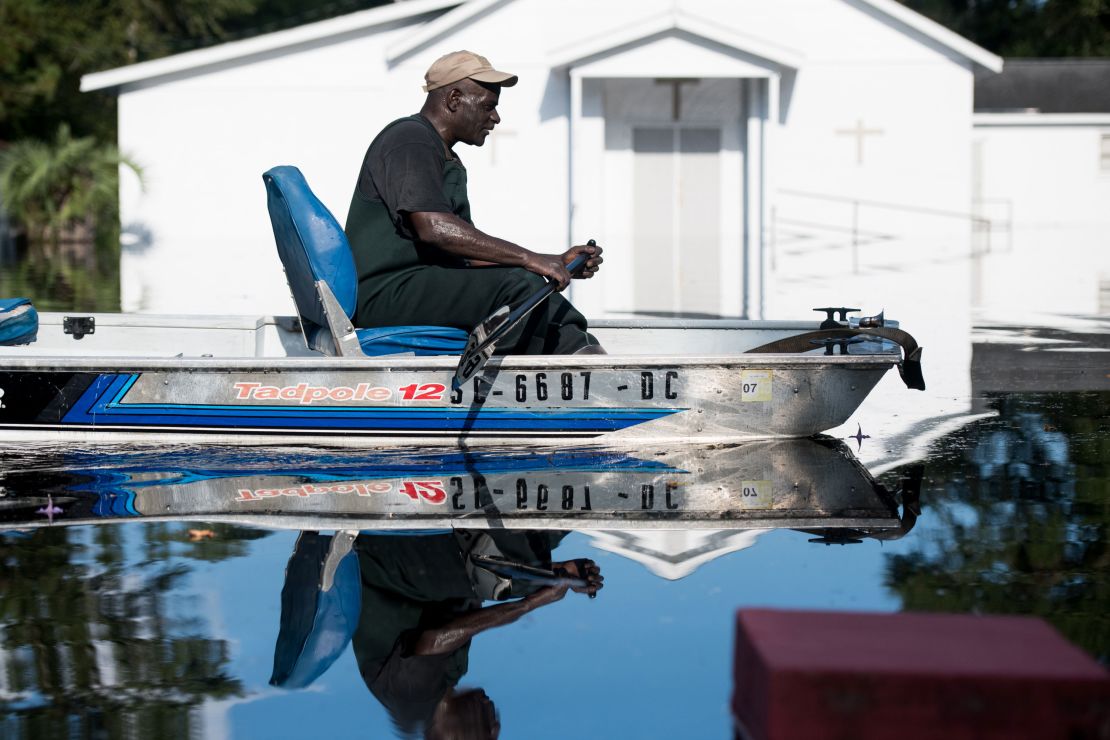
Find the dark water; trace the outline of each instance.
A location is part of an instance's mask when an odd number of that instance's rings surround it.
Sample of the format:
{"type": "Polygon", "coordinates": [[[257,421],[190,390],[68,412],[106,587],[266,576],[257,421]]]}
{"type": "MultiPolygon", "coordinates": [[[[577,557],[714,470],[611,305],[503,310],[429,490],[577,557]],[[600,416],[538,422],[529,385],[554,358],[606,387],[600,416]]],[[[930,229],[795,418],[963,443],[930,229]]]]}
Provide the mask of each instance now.
{"type": "Polygon", "coordinates": [[[736,609],[762,607],[1038,615],[1104,664],[1110,663],[1110,392],[987,394],[975,402],[997,414],[969,423],[932,444],[925,458],[882,473],[878,481],[892,493],[920,474],[920,500],[892,499],[898,510],[890,530],[840,540],[783,528],[726,532],[682,531],[632,536],[586,531],[511,534],[498,546],[522,562],[544,563],[589,558],[599,565],[605,584],[595,599],[571,591],[510,621],[461,598],[470,587],[454,535],[363,534],[353,547],[364,587],[355,638],[324,673],[303,689],[272,686],[276,645],[288,675],[292,643],[279,644],[285,587],[286,629],[307,617],[293,614],[314,598],[313,538],[301,539],[301,558],[292,560],[299,533],[228,523],[109,519],[110,523],[63,526],[75,500],[118,484],[58,468],[59,453],[0,452],[0,514],[54,520],[56,525],[0,534],[0,737],[394,737],[415,723],[456,682],[453,711],[471,725],[486,723],[491,704],[499,715],[502,738],[731,737],[729,703],[736,609]],[[448,632],[466,615],[491,622],[475,632],[468,646],[436,657],[421,655],[420,636],[448,632]]]}

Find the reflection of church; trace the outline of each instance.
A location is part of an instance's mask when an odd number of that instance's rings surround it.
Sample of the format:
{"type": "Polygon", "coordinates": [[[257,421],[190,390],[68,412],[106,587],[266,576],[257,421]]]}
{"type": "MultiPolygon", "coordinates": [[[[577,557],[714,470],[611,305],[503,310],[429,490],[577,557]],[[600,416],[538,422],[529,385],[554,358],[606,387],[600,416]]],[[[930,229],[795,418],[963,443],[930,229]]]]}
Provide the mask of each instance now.
{"type": "Polygon", "coordinates": [[[753,545],[758,537],[769,530],[765,529],[750,529],[746,530],[646,530],[598,531],[590,533],[593,546],[628,558],[644,564],[652,573],[668,580],[678,580],[688,575],[701,566],[723,555],[745,549],[753,545]]]}

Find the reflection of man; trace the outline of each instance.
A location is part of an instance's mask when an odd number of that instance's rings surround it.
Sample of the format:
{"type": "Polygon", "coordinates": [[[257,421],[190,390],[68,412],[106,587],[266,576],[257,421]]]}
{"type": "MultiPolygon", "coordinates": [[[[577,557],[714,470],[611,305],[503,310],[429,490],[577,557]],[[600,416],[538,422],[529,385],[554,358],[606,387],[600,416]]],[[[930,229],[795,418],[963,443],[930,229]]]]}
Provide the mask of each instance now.
{"type": "MultiPolygon", "coordinates": [[[[363,162],[345,226],[359,278],[355,325],[362,327],[401,325],[439,325],[470,329],[503,305],[517,305],[551,279],[563,290],[572,278],[565,267],[581,252],[590,256],[578,277],[592,278],[602,263],[600,246],[574,246],[561,254],[540,254],[479,231],[472,223],[466,185],[466,170],[452,148],[458,142],[480,147],[500,119],[496,110],[501,88],[517,84],[516,76],[493,69],[487,58],[461,50],[438,59],[425,74],[427,98],[419,114],[392,122],[372,141],[363,162]]],[[[562,296],[553,294],[499,344],[499,352],[541,354],[604,353],[596,339],[588,333],[586,319],[562,296]]]]}
{"type": "Polygon", "coordinates": [[[500,729],[492,703],[481,689],[456,691],[455,687],[467,670],[471,638],[489,629],[511,623],[535,609],[564,598],[569,585],[540,585],[512,580],[505,590],[510,600],[483,608],[483,597],[489,597],[488,573],[476,573],[468,555],[478,549],[495,549],[500,556],[528,565],[537,565],[589,581],[586,587],[573,587],[576,592],[594,594],[603,584],[599,568],[590,560],[551,563],[551,551],[565,534],[499,531],[487,534],[397,535],[360,535],[355,543],[362,580],[362,610],[352,644],[363,679],[403,732],[410,733],[424,728],[427,737],[496,737],[500,729]]]}

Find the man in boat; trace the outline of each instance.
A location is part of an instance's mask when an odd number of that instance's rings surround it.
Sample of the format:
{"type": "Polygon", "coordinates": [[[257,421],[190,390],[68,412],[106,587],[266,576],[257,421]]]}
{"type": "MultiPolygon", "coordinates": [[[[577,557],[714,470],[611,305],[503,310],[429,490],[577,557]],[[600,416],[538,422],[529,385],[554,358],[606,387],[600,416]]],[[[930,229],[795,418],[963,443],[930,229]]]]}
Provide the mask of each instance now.
{"type": "MultiPolygon", "coordinates": [[[[362,164],[345,227],[353,253],[359,281],[355,325],[365,328],[400,325],[443,325],[470,330],[501,306],[518,304],[551,280],[563,291],[572,277],[565,267],[581,252],[589,256],[576,278],[591,278],[602,264],[601,247],[577,245],[560,254],[542,254],[482,232],[473,225],[466,187],[466,170],[453,148],[459,143],[480,147],[500,120],[497,109],[501,88],[515,86],[518,77],[494,69],[486,58],[465,50],[445,55],[433,63],[425,75],[427,97],[420,113],[389,123],[371,143],[362,164]]],[[[562,296],[556,293],[538,307],[499,344],[498,353],[554,354],[605,353],[588,329],[586,319],[562,296]]]]}

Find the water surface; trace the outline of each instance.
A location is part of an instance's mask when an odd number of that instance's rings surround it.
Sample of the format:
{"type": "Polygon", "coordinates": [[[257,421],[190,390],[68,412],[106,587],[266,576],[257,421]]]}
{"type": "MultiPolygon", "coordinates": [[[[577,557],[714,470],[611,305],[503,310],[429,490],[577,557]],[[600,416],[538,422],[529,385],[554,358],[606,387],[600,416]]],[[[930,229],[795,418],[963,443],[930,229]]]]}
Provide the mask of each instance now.
{"type": "MultiPolygon", "coordinates": [[[[1040,616],[1104,664],[1110,662],[1108,531],[1110,489],[1110,392],[1098,390],[1003,392],[979,382],[960,420],[945,416],[920,455],[899,447],[863,409],[858,438],[826,443],[840,461],[812,485],[807,495],[780,516],[759,521],[771,508],[751,505],[725,528],[588,528],[514,532],[497,546],[534,565],[588,557],[599,565],[605,581],[596,599],[571,591],[506,624],[478,631],[466,649],[423,669],[410,688],[372,691],[362,673],[378,671],[392,647],[462,615],[503,603],[461,598],[473,584],[455,553],[466,549],[453,534],[364,533],[355,541],[356,582],[361,583],[360,631],[323,673],[300,689],[272,685],[286,587],[286,628],[293,622],[288,607],[315,599],[315,572],[290,580],[310,558],[290,561],[302,534],[296,529],[255,526],[246,518],[159,519],[141,503],[166,488],[163,507],[183,507],[191,491],[246,490],[243,479],[275,465],[296,465],[301,486],[369,480],[374,461],[363,451],[255,451],[242,457],[164,451],[158,464],[99,451],[6,449],[0,452],[0,593],[0,735],[7,737],[212,737],[399,736],[438,698],[436,686],[481,688],[500,716],[501,737],[728,737],[735,611],[747,607],[1020,614],[1040,616]],[[835,498],[851,487],[871,497],[854,502],[835,498]],[[859,459],[876,474],[878,488],[871,490],[859,459]]],[[[638,483],[606,485],[620,475],[680,476],[634,455],[580,461],[546,455],[510,473],[527,480],[526,512],[535,513],[544,476],[579,475],[573,507],[580,510],[582,481],[591,485],[597,503],[642,512],[648,496],[638,483]]],[[[717,478],[732,502],[743,501],[749,479],[737,459],[738,473],[717,478]]],[[[377,476],[408,507],[400,482],[414,476],[394,471],[377,476]]],[[[666,485],[652,489],[652,507],[666,512],[666,485]]],[[[547,510],[561,511],[562,489],[548,488],[547,510]]],[[[506,513],[520,501],[516,487],[502,492],[506,513]]],[[[486,705],[476,693],[468,712],[480,717],[486,705]]],[[[451,506],[451,476],[446,476],[444,506],[451,506]]]]}

